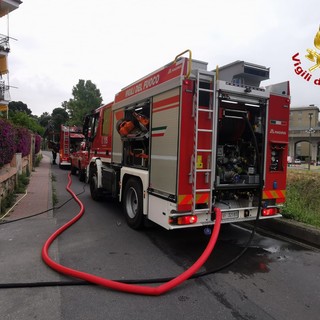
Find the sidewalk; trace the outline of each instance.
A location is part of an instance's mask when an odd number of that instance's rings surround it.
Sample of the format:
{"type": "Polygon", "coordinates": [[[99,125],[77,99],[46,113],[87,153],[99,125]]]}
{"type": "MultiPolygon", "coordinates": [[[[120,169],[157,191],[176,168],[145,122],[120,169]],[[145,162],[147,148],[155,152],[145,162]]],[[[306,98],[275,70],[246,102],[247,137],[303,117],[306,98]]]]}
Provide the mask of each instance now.
{"type": "Polygon", "coordinates": [[[289,238],[297,240],[306,244],[320,248],[320,229],[300,222],[283,218],[278,218],[275,219],[260,220],[258,226],[262,229],[271,230],[274,234],[279,235],[283,235],[289,238]]]}
{"type": "MultiPolygon", "coordinates": [[[[38,167],[37,166],[31,174],[29,184],[27,187],[27,191],[26,195],[21,195],[18,199],[16,205],[9,211],[4,219],[6,221],[14,220],[25,217],[42,212],[52,207],[51,176],[51,158],[47,154],[47,152],[43,152],[43,157],[38,167]]],[[[48,216],[44,213],[43,218],[45,218],[48,216]]]]}

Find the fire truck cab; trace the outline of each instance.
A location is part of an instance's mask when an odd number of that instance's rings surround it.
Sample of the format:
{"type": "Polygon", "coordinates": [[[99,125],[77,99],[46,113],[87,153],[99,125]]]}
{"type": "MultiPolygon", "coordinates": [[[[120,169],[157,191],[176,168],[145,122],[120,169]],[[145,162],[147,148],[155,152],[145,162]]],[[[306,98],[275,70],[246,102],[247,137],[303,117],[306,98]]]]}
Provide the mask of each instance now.
{"type": "Polygon", "coordinates": [[[214,208],[221,208],[224,223],[254,220],[258,218],[279,217],[281,205],[285,200],[290,94],[288,81],[262,88],[260,82],[269,78],[269,68],[243,61],[238,61],[208,72],[206,62],[193,60],[189,51],[189,59],[178,55],[174,61],[126,87],[116,94],[114,102],[100,108],[86,118],[84,130],[89,142],[90,158],[87,173],[92,198],[97,200],[106,195],[112,196],[122,202],[127,222],[133,228],[140,228],[146,218],[168,229],[213,225],[215,221],[214,208]]]}
{"type": "Polygon", "coordinates": [[[97,187],[92,187],[97,185],[96,180],[99,170],[99,178],[101,173],[102,168],[97,168],[96,165],[101,163],[106,164],[111,163],[112,128],[112,107],[113,103],[109,103],[94,110],[84,118],[83,133],[86,139],[86,144],[87,158],[83,159],[81,166],[85,168],[86,181],[90,183],[91,187],[91,195],[94,200],[100,199],[107,191],[105,188],[97,187]]]}

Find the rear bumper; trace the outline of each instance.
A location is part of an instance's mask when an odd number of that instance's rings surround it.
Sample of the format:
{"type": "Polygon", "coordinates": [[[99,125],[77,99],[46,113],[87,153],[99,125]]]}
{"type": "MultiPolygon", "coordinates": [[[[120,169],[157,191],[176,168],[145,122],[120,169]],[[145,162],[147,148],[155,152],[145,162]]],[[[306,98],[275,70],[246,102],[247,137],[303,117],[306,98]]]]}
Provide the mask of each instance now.
{"type": "Polygon", "coordinates": [[[71,166],[71,163],[68,161],[60,161],[59,165],[62,166],[71,166]]]}
{"type": "MultiPolygon", "coordinates": [[[[222,219],[221,223],[223,224],[243,222],[251,222],[257,220],[257,215],[258,207],[248,207],[246,208],[239,208],[232,210],[221,210],[222,214],[222,219]]],[[[209,214],[201,214],[203,213],[197,215],[197,222],[193,224],[182,225],[170,224],[169,229],[178,229],[190,227],[201,227],[213,225],[216,223],[213,215],[209,214]]],[[[264,216],[260,214],[259,216],[259,220],[271,219],[276,218],[280,218],[283,216],[279,213],[272,215],[264,216]]],[[[192,213],[190,212],[181,215],[181,216],[185,215],[189,215],[192,213]]],[[[180,216],[179,214],[174,216],[180,216]]]]}

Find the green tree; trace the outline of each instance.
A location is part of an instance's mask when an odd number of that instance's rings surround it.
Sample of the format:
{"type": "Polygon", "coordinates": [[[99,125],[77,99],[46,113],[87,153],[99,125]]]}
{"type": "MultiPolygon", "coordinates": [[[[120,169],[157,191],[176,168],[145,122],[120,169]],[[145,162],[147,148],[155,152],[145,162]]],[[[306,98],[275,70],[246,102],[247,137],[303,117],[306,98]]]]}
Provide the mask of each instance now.
{"type": "Polygon", "coordinates": [[[43,135],[45,128],[44,128],[30,115],[23,111],[14,111],[9,118],[10,121],[16,125],[21,126],[27,128],[35,133],[38,133],[39,135],[43,135]]]}
{"type": "Polygon", "coordinates": [[[92,110],[100,107],[103,99],[102,99],[100,91],[90,80],[84,81],[86,80],[79,80],[78,85],[74,86],[72,91],[73,99],[71,99],[67,102],[64,102],[63,106],[69,111],[70,119],[69,124],[72,125],[81,126],[83,123],[84,116],[92,110]]]}
{"type": "Polygon", "coordinates": [[[61,125],[67,125],[69,121],[69,116],[67,112],[64,108],[59,107],[52,110],[51,119],[50,123],[55,132],[60,132],[61,125]]]}
{"type": "Polygon", "coordinates": [[[43,112],[45,113],[42,113],[38,119],[38,122],[41,126],[46,128],[51,120],[52,118],[52,116],[47,112],[43,112]]]}
{"type": "Polygon", "coordinates": [[[9,111],[9,116],[14,112],[24,112],[28,115],[30,116],[32,113],[32,111],[28,108],[27,104],[24,103],[20,101],[12,101],[8,103],[9,111]]]}

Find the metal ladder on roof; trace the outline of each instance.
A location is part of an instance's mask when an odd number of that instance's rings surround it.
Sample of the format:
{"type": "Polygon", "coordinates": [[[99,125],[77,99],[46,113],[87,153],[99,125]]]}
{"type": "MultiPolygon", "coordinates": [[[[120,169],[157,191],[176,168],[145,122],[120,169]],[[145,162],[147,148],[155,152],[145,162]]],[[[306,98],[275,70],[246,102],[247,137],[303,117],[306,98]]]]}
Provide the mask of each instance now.
{"type": "Polygon", "coordinates": [[[213,167],[214,147],[214,115],[215,107],[214,109],[215,93],[215,77],[214,73],[202,70],[197,70],[196,79],[196,85],[193,106],[194,130],[194,148],[191,173],[192,187],[192,214],[200,214],[202,213],[211,214],[212,206],[213,187],[214,177],[213,167]],[[208,106],[199,106],[199,99],[201,94],[206,94],[210,96],[208,106]],[[201,127],[200,114],[201,116],[204,114],[211,120],[209,127],[201,127]],[[203,139],[209,139],[211,142],[211,148],[199,148],[199,142],[203,139]],[[197,207],[197,200],[202,197],[206,197],[208,194],[207,206],[203,207],[197,207]],[[206,165],[203,168],[199,165],[198,158],[205,154],[208,160],[206,165]],[[204,173],[205,177],[205,188],[199,188],[199,174],[204,173]]]}
{"type": "Polygon", "coordinates": [[[70,151],[70,129],[68,126],[68,130],[64,132],[64,138],[63,136],[64,142],[64,153],[65,155],[69,155],[70,151]]]}

